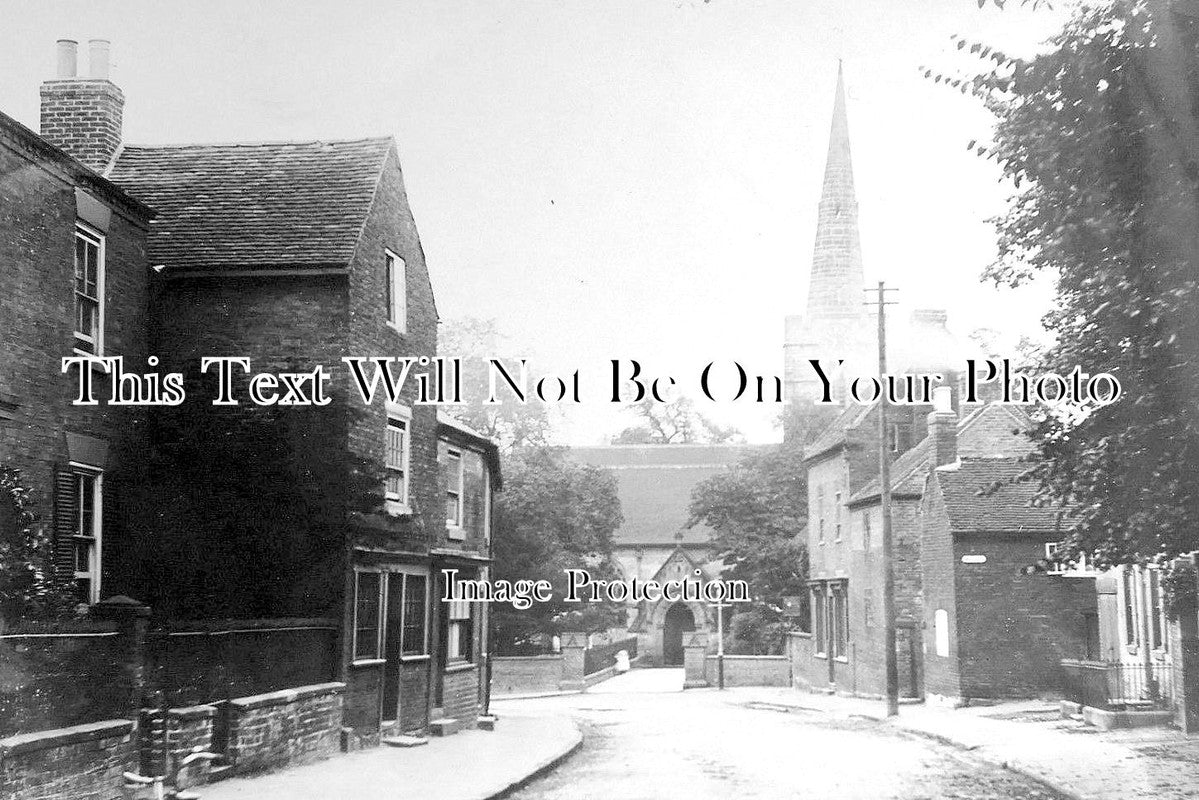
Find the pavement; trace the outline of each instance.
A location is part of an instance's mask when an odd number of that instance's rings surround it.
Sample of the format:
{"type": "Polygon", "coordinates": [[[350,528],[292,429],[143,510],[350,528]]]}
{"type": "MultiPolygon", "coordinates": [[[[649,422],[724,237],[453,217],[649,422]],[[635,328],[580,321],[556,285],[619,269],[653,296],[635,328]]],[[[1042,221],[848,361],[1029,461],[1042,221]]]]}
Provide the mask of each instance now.
{"type": "Polygon", "coordinates": [[[204,800],[296,800],[303,797],[324,800],[370,800],[377,797],[392,800],[485,800],[502,795],[557,764],[580,746],[582,739],[579,727],[563,715],[502,716],[494,731],[469,730],[441,738],[430,738],[428,744],[410,748],[377,747],[340,755],[318,762],[251,777],[230,779],[196,788],[204,800]]]}
{"type": "Polygon", "coordinates": [[[1058,704],[1041,701],[1000,703],[996,705],[952,709],[930,705],[901,705],[897,717],[886,719],[882,702],[805,692],[792,689],[763,687],[725,690],[724,695],[764,707],[776,707],[802,713],[819,711],[834,719],[860,719],[948,744],[990,763],[1018,772],[1074,800],[1109,800],[1199,798],[1199,737],[1187,737],[1176,729],[1163,727],[1102,731],[1076,720],[1061,719],[1058,704]]]}

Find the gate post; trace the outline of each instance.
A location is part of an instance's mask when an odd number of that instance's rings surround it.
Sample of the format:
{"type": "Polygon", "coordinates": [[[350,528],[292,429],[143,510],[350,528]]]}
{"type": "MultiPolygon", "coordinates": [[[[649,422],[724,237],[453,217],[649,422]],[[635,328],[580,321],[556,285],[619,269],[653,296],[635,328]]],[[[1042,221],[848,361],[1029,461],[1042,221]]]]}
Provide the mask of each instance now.
{"type": "Polygon", "coordinates": [[[685,672],[684,689],[693,688],[703,688],[709,685],[706,674],[706,661],[708,646],[708,634],[703,632],[688,633],[684,643],[684,668],[685,672]]]}
{"type": "Polygon", "coordinates": [[[585,679],[585,651],[587,646],[588,636],[585,632],[562,632],[560,646],[562,657],[559,689],[563,691],[580,691],[586,688],[585,679]]]}
{"type": "Polygon", "coordinates": [[[120,659],[121,673],[118,686],[112,688],[121,695],[122,715],[136,722],[139,718],[146,686],[145,666],[146,662],[146,637],[151,609],[138,601],[122,595],[108,598],[92,606],[90,613],[96,618],[115,621],[118,626],[121,651],[116,657],[120,659]]]}
{"type": "MultiPolygon", "coordinates": [[[[1182,602],[1178,620],[1170,624],[1170,656],[1174,667],[1175,722],[1185,734],[1199,733],[1199,605],[1193,595],[1182,602]]],[[[1192,555],[1189,559],[1193,565],[1197,559],[1192,555]]],[[[1199,586],[1195,590],[1199,595],[1199,586]]]]}

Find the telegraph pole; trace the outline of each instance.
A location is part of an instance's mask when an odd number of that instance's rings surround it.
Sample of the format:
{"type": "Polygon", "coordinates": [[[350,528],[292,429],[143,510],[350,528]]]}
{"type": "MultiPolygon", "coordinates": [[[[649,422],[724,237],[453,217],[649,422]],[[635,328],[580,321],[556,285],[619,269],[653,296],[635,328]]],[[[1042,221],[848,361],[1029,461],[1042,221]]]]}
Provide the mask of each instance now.
{"type": "Polygon", "coordinates": [[[886,716],[896,716],[898,712],[898,673],[896,653],[896,625],[893,540],[891,514],[890,451],[888,440],[888,426],[886,382],[886,305],[895,304],[886,300],[886,292],[896,290],[887,288],[881,280],[876,288],[877,300],[866,304],[878,304],[878,363],[880,390],[880,397],[878,405],[879,459],[879,471],[882,524],[882,554],[884,579],[882,611],[884,622],[884,662],[886,685],[886,716]]]}

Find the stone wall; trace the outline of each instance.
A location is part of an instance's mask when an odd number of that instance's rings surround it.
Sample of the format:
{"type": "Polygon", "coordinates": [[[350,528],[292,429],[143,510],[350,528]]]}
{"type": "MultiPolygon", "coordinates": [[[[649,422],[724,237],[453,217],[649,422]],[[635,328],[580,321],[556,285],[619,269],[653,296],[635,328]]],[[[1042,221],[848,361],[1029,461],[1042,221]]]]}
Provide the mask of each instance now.
{"type": "MultiPolygon", "coordinates": [[[[790,660],[786,655],[774,656],[724,655],[724,683],[725,687],[750,686],[792,686],[792,677],[790,660]]],[[[719,670],[719,657],[709,654],[706,658],[705,672],[706,680],[710,686],[718,686],[719,670]]]]}
{"type": "Polygon", "coordinates": [[[559,654],[534,656],[509,656],[493,657],[492,662],[492,696],[551,692],[557,691],[561,680],[563,657],[559,654]]]}
{"type": "Polygon", "coordinates": [[[127,720],[109,720],[70,727],[8,737],[0,740],[0,795],[8,800],[44,800],[48,798],[70,798],[74,800],[119,800],[122,796],[122,772],[137,770],[137,748],[133,734],[134,722],[127,720]]]}

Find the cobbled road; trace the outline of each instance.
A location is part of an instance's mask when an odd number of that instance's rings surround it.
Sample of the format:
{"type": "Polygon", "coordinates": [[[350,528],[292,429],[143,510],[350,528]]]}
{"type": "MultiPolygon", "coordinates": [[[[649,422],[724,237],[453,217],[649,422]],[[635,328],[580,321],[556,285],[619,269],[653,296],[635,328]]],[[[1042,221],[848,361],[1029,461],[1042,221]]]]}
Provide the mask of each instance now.
{"type": "Polygon", "coordinates": [[[682,670],[635,670],[580,695],[496,702],[492,708],[502,715],[571,714],[584,731],[584,745],[567,761],[509,796],[518,800],[586,800],[593,798],[632,800],[694,800],[734,798],[822,798],[876,800],[881,798],[987,800],[1002,798],[1057,800],[1060,796],[1021,776],[982,761],[952,747],[894,730],[876,721],[833,717],[822,713],[790,710],[711,690],[679,691],[682,670]]]}

